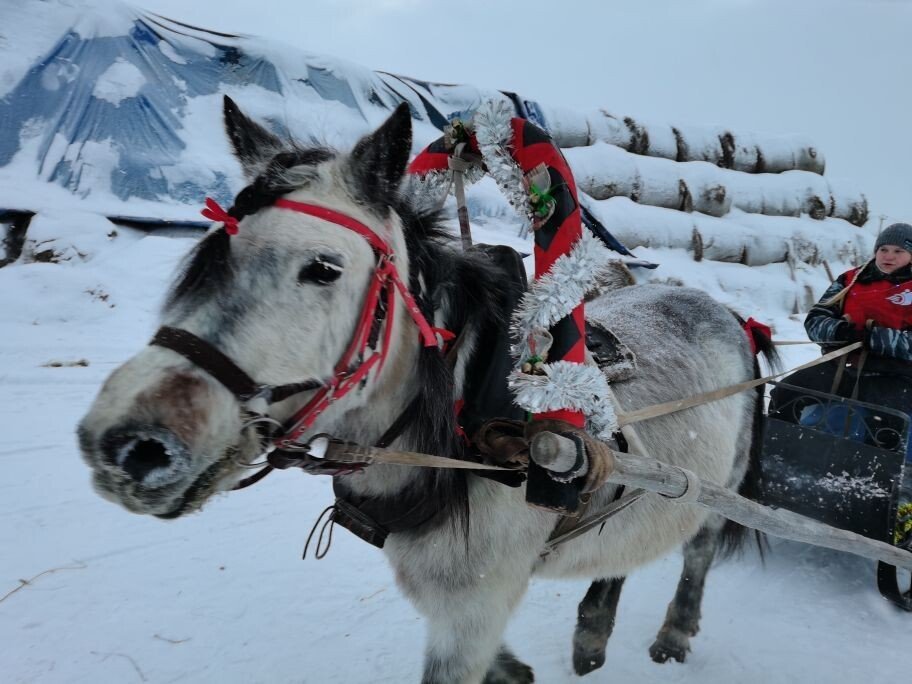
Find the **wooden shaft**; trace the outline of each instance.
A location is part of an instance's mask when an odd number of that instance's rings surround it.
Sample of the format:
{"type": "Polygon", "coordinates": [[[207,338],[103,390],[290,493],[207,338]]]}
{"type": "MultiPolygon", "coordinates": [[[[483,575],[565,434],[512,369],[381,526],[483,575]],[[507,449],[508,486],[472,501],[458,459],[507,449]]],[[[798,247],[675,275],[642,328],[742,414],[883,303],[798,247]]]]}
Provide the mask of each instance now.
{"type": "Polygon", "coordinates": [[[535,463],[558,476],[559,480],[567,480],[582,476],[588,473],[588,459],[582,458],[581,465],[577,466],[578,456],[578,450],[577,445],[573,440],[551,432],[542,432],[534,435],[530,443],[530,457],[535,463]]]}
{"type": "MultiPolygon", "coordinates": [[[[634,453],[623,453],[614,451],[614,471],[606,478],[609,483],[644,489],[674,499],[686,496],[696,480],[698,494],[693,502],[744,526],[778,537],[842,551],[912,570],[912,553],[885,543],[868,538],[853,532],[836,528],[784,509],[772,509],[749,500],[721,486],[689,478],[683,469],[634,453]]],[[[571,443],[548,447],[563,452],[576,446],[567,438],[547,432],[551,435],[549,442],[562,441],[571,443]]]]}
{"type": "MultiPolygon", "coordinates": [[[[702,481],[697,503],[737,523],[778,537],[847,552],[912,570],[912,553],[849,531],[832,527],[785,509],[772,509],[749,500],[725,488],[702,481]]],[[[615,472],[608,478],[609,482],[642,488],[671,497],[683,496],[688,487],[687,477],[682,470],[657,461],[634,454],[615,453],[615,472]]]]}

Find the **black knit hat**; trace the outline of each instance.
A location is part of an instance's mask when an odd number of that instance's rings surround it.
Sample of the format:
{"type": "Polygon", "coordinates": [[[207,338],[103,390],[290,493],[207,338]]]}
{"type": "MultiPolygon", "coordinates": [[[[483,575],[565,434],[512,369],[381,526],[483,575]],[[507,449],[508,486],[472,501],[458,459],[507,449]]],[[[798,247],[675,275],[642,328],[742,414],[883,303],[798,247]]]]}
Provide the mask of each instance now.
{"type": "Polygon", "coordinates": [[[895,245],[912,253],[912,225],[905,223],[894,223],[883,230],[877,238],[874,249],[875,251],[884,245],[895,245]]]}

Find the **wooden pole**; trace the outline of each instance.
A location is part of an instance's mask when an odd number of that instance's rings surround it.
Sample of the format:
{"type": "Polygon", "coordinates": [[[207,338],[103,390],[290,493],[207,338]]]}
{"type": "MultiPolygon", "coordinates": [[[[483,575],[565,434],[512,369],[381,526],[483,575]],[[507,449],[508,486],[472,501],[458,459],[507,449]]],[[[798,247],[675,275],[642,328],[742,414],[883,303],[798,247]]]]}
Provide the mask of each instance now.
{"type": "MultiPolygon", "coordinates": [[[[657,460],[633,453],[612,452],[615,460],[613,473],[606,479],[609,483],[647,490],[672,499],[703,506],[709,510],[742,525],[778,537],[833,549],[884,562],[894,566],[912,570],[912,553],[849,531],[836,528],[784,509],[773,509],[749,500],[726,488],[700,480],[693,473],[657,460]]],[[[556,440],[549,439],[542,441],[540,445],[561,450],[577,449],[570,441],[555,434],[556,440]]],[[[549,453],[544,460],[562,464],[568,457],[549,453]]],[[[531,455],[535,459],[538,455],[533,451],[531,455]]]]}

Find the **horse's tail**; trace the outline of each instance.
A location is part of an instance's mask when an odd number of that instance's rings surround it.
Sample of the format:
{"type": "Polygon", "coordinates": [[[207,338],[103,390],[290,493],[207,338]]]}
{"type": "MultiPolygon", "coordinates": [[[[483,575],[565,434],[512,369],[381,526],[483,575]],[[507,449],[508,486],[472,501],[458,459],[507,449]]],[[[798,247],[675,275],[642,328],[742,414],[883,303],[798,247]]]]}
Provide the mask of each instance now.
{"type": "MultiPolygon", "coordinates": [[[[752,500],[757,500],[760,494],[761,478],[760,462],[763,440],[764,418],[764,393],[765,385],[760,385],[755,389],[756,395],[752,417],[751,432],[747,469],[738,489],[738,494],[752,500]]],[[[781,369],[781,359],[769,335],[764,331],[756,327],[751,327],[744,331],[751,336],[756,355],[753,362],[753,375],[755,379],[763,378],[758,357],[762,355],[770,369],[777,371],[781,369]]],[[[719,555],[725,558],[741,551],[748,536],[748,529],[728,519],[723,528],[719,555]]],[[[764,534],[755,530],[754,535],[761,557],[768,546],[764,534]]],[[[733,312],[735,317],[743,327],[745,322],[741,317],[733,312]]]]}

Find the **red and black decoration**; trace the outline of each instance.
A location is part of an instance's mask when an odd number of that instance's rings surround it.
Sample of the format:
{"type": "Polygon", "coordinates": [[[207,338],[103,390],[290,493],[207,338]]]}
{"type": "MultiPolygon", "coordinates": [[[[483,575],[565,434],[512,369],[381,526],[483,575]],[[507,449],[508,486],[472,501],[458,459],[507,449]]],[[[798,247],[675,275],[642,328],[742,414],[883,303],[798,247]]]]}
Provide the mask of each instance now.
{"type": "MultiPolygon", "coordinates": [[[[577,197],[577,189],[570,169],[559,148],[544,130],[522,118],[511,118],[512,139],[507,146],[511,156],[527,179],[533,174],[539,178],[543,167],[547,172],[550,179],[550,188],[538,188],[533,184],[528,188],[533,214],[542,217],[534,222],[534,246],[535,278],[539,279],[549,271],[557,259],[570,253],[581,237],[582,229],[580,208],[577,197]],[[547,211],[538,212],[543,201],[548,203],[547,211]]],[[[548,363],[563,361],[583,364],[585,357],[585,330],[584,307],[581,301],[570,314],[553,324],[549,331],[554,341],[548,352],[548,363]]],[[[432,172],[446,172],[454,138],[452,132],[430,144],[409,166],[409,173],[422,175],[432,172]]],[[[582,428],[586,418],[580,410],[566,408],[546,411],[535,415],[534,419],[559,419],[582,428]]],[[[475,135],[460,125],[456,132],[472,154],[481,154],[475,135]]]]}

